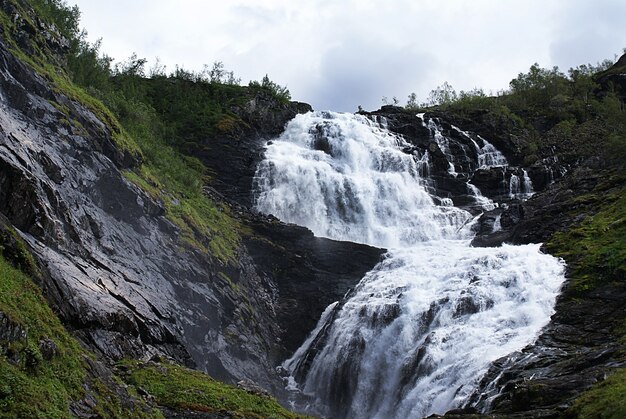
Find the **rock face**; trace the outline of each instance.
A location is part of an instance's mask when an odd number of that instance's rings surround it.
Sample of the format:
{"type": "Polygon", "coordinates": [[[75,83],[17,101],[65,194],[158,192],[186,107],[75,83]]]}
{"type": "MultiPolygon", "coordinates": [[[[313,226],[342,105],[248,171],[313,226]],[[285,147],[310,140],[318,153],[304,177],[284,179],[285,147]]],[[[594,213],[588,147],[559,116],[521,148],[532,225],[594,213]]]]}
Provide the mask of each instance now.
{"type": "Polygon", "coordinates": [[[280,337],[283,347],[288,351],[284,354],[285,358],[293,354],[313,329],[325,308],[332,302],[340,300],[373,266],[362,261],[380,260],[384,250],[354,243],[338,242],[324,238],[314,237],[312,232],[305,228],[281,223],[276,220],[265,220],[254,217],[248,225],[252,228],[254,233],[245,240],[247,248],[258,270],[273,278],[277,285],[280,298],[277,307],[277,321],[283,332],[280,337]]]}
{"type": "Polygon", "coordinates": [[[404,151],[426,163],[423,175],[430,177],[430,193],[442,200],[451,200],[454,205],[476,214],[482,213],[483,196],[503,205],[515,207],[519,202],[544,189],[561,176],[567,170],[553,159],[545,159],[524,167],[522,151],[524,143],[516,129],[499,120],[491,118],[489,114],[479,112],[477,121],[450,112],[434,111],[417,115],[402,108],[384,105],[380,110],[373,112],[360,112],[403,138],[412,145],[404,151]]]}
{"type": "MultiPolygon", "coordinates": [[[[126,179],[120,171],[137,163],[134,157],[115,146],[109,128],[88,108],[52,89],[48,82],[18,60],[0,42],[0,211],[29,245],[44,271],[41,285],[45,295],[74,334],[104,359],[118,359],[122,357],[149,358],[154,355],[165,355],[183,364],[196,367],[228,382],[248,377],[271,389],[278,385],[272,370],[286,350],[281,339],[291,348],[307,331],[308,323],[319,316],[324,306],[337,299],[379,260],[380,251],[362,246],[318,240],[302,229],[278,224],[277,245],[264,235],[270,231],[261,219],[250,221],[259,232],[239,248],[232,263],[225,264],[200,251],[180,244],[178,228],[165,217],[163,206],[126,179]],[[327,285],[316,301],[308,301],[312,291],[296,295],[297,283],[327,285]],[[276,249],[277,261],[265,254],[260,262],[263,245],[276,249]],[[287,267],[301,250],[305,263],[287,267]],[[353,258],[351,273],[338,261],[353,258]],[[336,286],[329,280],[337,274],[342,278],[336,286]]],[[[285,105],[284,114],[264,116],[261,105],[257,104],[249,108],[250,119],[259,118],[258,133],[249,137],[256,141],[268,133],[282,130],[283,120],[306,105],[285,105]]],[[[239,149],[226,148],[219,161],[228,165],[240,158],[239,149]]],[[[247,159],[240,173],[250,173],[247,159]]],[[[244,182],[244,175],[232,184],[235,191],[239,181],[244,182]]]]}
{"type": "MultiPolygon", "coordinates": [[[[557,301],[553,317],[536,342],[518,353],[497,361],[483,379],[479,389],[467,405],[494,413],[519,413],[528,417],[558,417],[581,391],[602,380],[613,367],[626,366],[622,355],[623,347],[619,340],[619,330],[626,316],[626,308],[623,303],[626,296],[626,288],[623,281],[615,280],[601,283],[589,292],[582,295],[567,281],[557,301]]],[[[597,192],[596,188],[608,179],[594,161],[588,161],[532,198],[502,211],[503,230],[474,238],[474,245],[498,245],[503,242],[519,244],[545,241],[555,232],[564,231],[579,223],[594,212],[588,197],[597,192]]]]}
{"type": "Polygon", "coordinates": [[[213,176],[211,186],[230,199],[247,207],[252,207],[252,198],[251,189],[257,165],[262,158],[266,141],[278,136],[282,133],[287,122],[300,113],[305,113],[312,110],[309,104],[297,102],[282,103],[267,93],[261,93],[250,100],[243,106],[237,106],[231,109],[243,122],[237,131],[228,135],[217,135],[206,141],[206,150],[194,152],[194,156],[199,158],[205,165],[213,176]]]}
{"type": "Polygon", "coordinates": [[[600,85],[599,94],[603,95],[607,92],[611,91],[615,92],[617,96],[621,98],[622,102],[626,100],[626,54],[623,54],[615,64],[605,71],[600,73],[595,76],[595,81],[600,85]]]}

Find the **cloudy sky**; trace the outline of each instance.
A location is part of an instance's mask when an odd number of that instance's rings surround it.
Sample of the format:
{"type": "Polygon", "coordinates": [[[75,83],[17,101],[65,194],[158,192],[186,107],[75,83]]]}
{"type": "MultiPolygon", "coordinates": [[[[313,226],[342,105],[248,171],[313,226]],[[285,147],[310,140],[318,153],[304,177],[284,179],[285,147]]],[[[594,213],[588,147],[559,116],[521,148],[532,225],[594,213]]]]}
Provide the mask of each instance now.
{"type": "Polygon", "coordinates": [[[409,93],[416,92],[419,100],[424,101],[432,89],[447,80],[457,91],[481,87],[488,92],[506,88],[510,80],[536,62],[545,67],[557,65],[562,69],[585,63],[596,63],[621,53],[626,44],[626,0],[450,0],[446,1],[422,0],[209,0],[67,0],[71,4],[77,3],[82,13],[82,23],[92,41],[102,38],[102,51],[120,61],[135,53],[149,60],[149,68],[157,58],[172,71],[176,64],[192,70],[201,70],[204,64],[220,61],[246,84],[250,79],[259,80],[267,73],[271,79],[290,88],[293,99],[310,103],[316,109],[355,111],[360,104],[366,109],[377,109],[381,104],[381,98],[395,96],[404,104],[409,93]]]}

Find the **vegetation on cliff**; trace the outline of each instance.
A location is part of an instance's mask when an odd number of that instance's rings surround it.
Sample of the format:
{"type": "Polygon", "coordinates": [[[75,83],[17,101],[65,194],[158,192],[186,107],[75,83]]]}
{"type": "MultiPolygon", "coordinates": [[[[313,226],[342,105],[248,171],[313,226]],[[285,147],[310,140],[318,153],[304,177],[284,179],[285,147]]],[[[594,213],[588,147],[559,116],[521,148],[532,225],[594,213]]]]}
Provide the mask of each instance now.
{"type": "Polygon", "coordinates": [[[599,156],[611,164],[620,165],[626,160],[626,115],[624,110],[625,86],[609,79],[611,75],[617,74],[622,66],[614,65],[612,60],[606,60],[596,65],[588,64],[569,69],[566,75],[556,67],[549,69],[542,68],[537,64],[533,64],[527,73],[521,73],[510,82],[510,89],[500,92],[495,96],[488,96],[481,88],[457,93],[447,82],[431,91],[427,102],[419,104],[414,93],[410,95],[406,106],[408,110],[437,109],[493,125],[504,131],[511,131],[520,141],[523,164],[527,166],[546,158],[555,156],[568,164],[576,164],[589,157],[599,156]]]}
{"type": "MultiPolygon", "coordinates": [[[[197,159],[180,153],[196,151],[200,141],[218,133],[227,134],[242,124],[241,118],[231,111],[233,105],[241,106],[257,94],[267,94],[282,102],[290,100],[289,91],[266,77],[260,82],[251,82],[249,87],[238,86],[232,72],[225,71],[221,62],[197,74],[180,68],[167,75],[162,67],[155,66],[147,75],[145,68],[146,60],[132,56],[124,63],[111,68],[111,59],[99,52],[99,43],[89,44],[79,28],[80,11],[61,0],[37,0],[30,2],[38,14],[33,14],[28,3],[21,1],[9,1],[0,16],[4,38],[18,57],[54,84],[60,92],[88,107],[104,123],[121,150],[129,155],[128,161],[136,162],[126,169],[128,178],[164,204],[167,217],[181,228],[183,243],[208,253],[223,263],[234,263],[234,255],[239,244],[241,227],[229,213],[229,209],[207,198],[202,189],[207,176],[206,169],[197,159]]],[[[70,119],[69,123],[80,129],[79,123],[70,119]]],[[[54,104],[62,111],[63,104],[54,104]]]]}
{"type": "MultiPolygon", "coordinates": [[[[84,106],[106,125],[99,136],[112,138],[126,157],[115,161],[128,178],[163,203],[167,217],[180,227],[183,245],[207,252],[215,261],[225,264],[234,263],[241,226],[228,214],[229,208],[207,198],[203,192],[206,170],[200,162],[177,151],[177,144],[191,131],[185,124],[178,125],[159,114],[148,98],[137,89],[138,84],[149,83],[143,75],[126,66],[113,70],[108,67],[109,59],[98,55],[96,46],[88,45],[77,29],[78,11],[57,0],[32,1],[13,0],[2,3],[0,10],[0,30],[2,41],[18,59],[29,66],[55,88],[48,101],[65,117],[68,130],[83,134],[85,129],[66,106],[66,98],[84,106]]],[[[0,259],[0,332],[9,331],[11,335],[0,335],[0,417],[64,417],[83,414],[104,417],[161,417],[151,397],[142,398],[133,384],[127,385],[79,344],[64,328],[46,302],[36,284],[41,284],[37,267],[16,234],[6,232],[11,238],[9,247],[4,240],[0,249],[11,262],[0,259]]],[[[215,81],[195,80],[197,75],[179,70],[174,74],[156,78],[162,85],[195,86],[194,107],[210,96],[204,115],[217,130],[229,106],[224,97],[248,97],[258,91],[277,96],[277,100],[288,100],[288,92],[267,80],[249,87],[232,86],[215,81]]],[[[239,398],[231,399],[238,390],[213,380],[204,374],[180,369],[176,376],[181,382],[210,385],[214,400],[234,400],[227,406],[198,401],[202,411],[213,410],[239,417],[258,417],[253,407],[250,414],[245,406],[260,405],[268,416],[293,417],[266,397],[251,395],[244,397],[246,405],[229,412],[239,398]]],[[[175,108],[190,121],[195,112],[185,108],[185,100],[193,96],[188,94],[179,98],[175,108]]],[[[195,392],[187,396],[187,411],[192,407],[195,392]]]]}
{"type": "Polygon", "coordinates": [[[40,275],[38,267],[13,229],[0,225],[0,358],[0,417],[67,417],[70,411],[76,414],[84,403],[91,403],[93,412],[103,417],[152,417],[155,412],[138,399],[133,399],[127,394],[126,404],[120,398],[117,386],[95,372],[96,365],[91,354],[81,347],[77,341],[67,332],[49,306],[31,277],[40,275]]]}
{"type": "Polygon", "coordinates": [[[190,410],[211,413],[218,413],[238,418],[286,418],[298,418],[303,416],[293,414],[280,406],[275,400],[267,395],[259,394],[242,389],[228,386],[209,378],[204,374],[177,365],[164,362],[157,363],[153,362],[146,363],[138,361],[125,361],[118,364],[118,369],[125,371],[123,375],[128,383],[144,390],[154,397],[159,405],[182,410],[190,410]]]}
{"type": "Polygon", "coordinates": [[[3,226],[0,235],[0,333],[0,417],[64,417],[90,411],[102,417],[121,417],[133,418],[163,417],[157,407],[162,406],[185,411],[211,412],[241,418],[294,418],[299,417],[281,407],[275,400],[265,395],[252,393],[215,381],[205,374],[170,363],[143,363],[136,361],[124,361],[118,365],[119,376],[102,376],[93,355],[83,348],[66,330],[46,302],[39,289],[30,276],[40,275],[38,267],[15,232],[3,226]]]}

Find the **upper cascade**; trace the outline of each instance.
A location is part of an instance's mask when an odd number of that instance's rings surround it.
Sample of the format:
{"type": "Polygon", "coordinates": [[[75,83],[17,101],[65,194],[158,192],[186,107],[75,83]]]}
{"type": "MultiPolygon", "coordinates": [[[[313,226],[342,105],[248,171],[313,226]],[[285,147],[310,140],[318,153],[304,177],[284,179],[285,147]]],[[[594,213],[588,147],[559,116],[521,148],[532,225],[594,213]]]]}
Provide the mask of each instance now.
{"type": "Polygon", "coordinates": [[[427,190],[428,180],[420,175],[428,171],[428,154],[417,155],[404,152],[410,145],[401,137],[393,134],[384,128],[384,121],[374,122],[364,116],[329,112],[313,112],[296,116],[289,124],[281,136],[268,144],[264,159],[259,165],[255,176],[256,208],[262,212],[276,215],[283,220],[308,227],[317,235],[342,240],[359,242],[381,247],[393,247],[409,245],[428,240],[469,238],[472,234],[464,227],[471,218],[469,213],[458,208],[436,204],[427,190]]]}

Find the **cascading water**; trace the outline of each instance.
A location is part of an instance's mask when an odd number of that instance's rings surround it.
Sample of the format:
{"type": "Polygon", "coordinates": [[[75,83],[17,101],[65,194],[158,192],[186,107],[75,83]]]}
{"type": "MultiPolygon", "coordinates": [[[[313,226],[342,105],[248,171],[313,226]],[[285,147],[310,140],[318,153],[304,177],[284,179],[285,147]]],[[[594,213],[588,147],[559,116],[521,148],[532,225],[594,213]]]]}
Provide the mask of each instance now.
{"type": "Polygon", "coordinates": [[[512,174],[509,183],[509,197],[514,198],[526,199],[530,197],[534,194],[534,190],[532,182],[526,170],[522,170],[522,180],[517,174],[512,174]]]}
{"type": "Polygon", "coordinates": [[[259,211],[275,215],[285,221],[309,227],[316,235],[390,248],[409,245],[427,240],[459,238],[458,228],[465,223],[470,215],[461,209],[449,206],[436,207],[426,189],[426,181],[420,177],[428,163],[418,156],[404,153],[402,149],[410,146],[403,138],[394,135],[363,116],[325,112],[300,115],[289,123],[283,135],[267,147],[264,160],[260,163],[255,178],[256,206],[259,211]]]}
{"type": "Polygon", "coordinates": [[[368,273],[345,300],[328,309],[313,334],[284,366],[297,378],[299,390],[315,399],[314,413],[353,418],[421,417],[460,406],[474,390],[492,361],[522,348],[533,341],[552,313],[555,299],[564,277],[562,262],[539,251],[539,245],[470,248],[472,216],[462,209],[436,204],[427,191],[427,180],[421,177],[428,155],[405,154],[407,142],[363,116],[325,112],[314,112],[298,116],[290,122],[282,136],[268,144],[264,159],[259,165],[255,179],[256,205],[258,210],[310,228],[318,235],[389,248],[384,260],[368,273]],[[311,353],[309,345],[322,338],[324,345],[311,353]]]}

